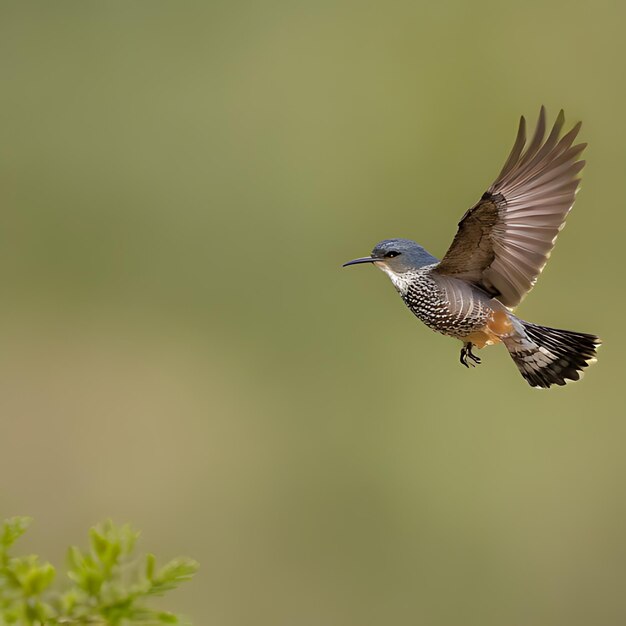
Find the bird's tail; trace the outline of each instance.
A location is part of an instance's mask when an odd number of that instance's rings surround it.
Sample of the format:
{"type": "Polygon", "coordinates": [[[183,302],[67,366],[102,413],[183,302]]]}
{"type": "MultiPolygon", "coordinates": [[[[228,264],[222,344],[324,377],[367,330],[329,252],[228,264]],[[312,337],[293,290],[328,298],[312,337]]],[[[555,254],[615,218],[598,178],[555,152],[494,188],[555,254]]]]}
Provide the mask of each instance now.
{"type": "Polygon", "coordinates": [[[583,369],[596,361],[596,352],[601,342],[598,336],[541,326],[515,318],[517,332],[510,335],[503,340],[522,375],[532,387],[548,388],[552,385],[564,385],[568,382],[579,380],[583,374],[583,369]]]}

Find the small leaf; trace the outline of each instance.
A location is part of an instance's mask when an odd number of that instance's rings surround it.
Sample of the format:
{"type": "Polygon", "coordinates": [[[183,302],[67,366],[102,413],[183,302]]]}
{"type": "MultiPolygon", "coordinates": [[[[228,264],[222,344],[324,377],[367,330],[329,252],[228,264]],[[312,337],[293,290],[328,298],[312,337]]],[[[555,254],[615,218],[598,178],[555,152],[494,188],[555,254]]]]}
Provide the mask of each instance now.
{"type": "Polygon", "coordinates": [[[150,593],[156,594],[160,594],[164,592],[175,588],[180,584],[191,579],[198,569],[198,563],[190,559],[174,559],[161,568],[154,579],[154,585],[150,593]]]}
{"type": "Polygon", "coordinates": [[[7,519],[4,521],[2,534],[0,538],[0,544],[5,548],[12,546],[19,537],[25,532],[32,522],[32,518],[23,516],[21,517],[15,517],[7,519]]]}
{"type": "Polygon", "coordinates": [[[78,602],[81,594],[75,589],[71,589],[62,595],[60,599],[60,603],[62,610],[65,614],[73,614],[74,609],[78,602]]]}
{"type": "Polygon", "coordinates": [[[82,553],[79,548],[75,546],[71,546],[68,551],[68,561],[70,566],[72,570],[81,570],[84,566],[84,558],[82,553]]]}
{"type": "Polygon", "coordinates": [[[24,578],[23,586],[25,595],[29,596],[38,595],[47,589],[51,584],[55,576],[55,569],[51,564],[46,563],[40,566],[34,566],[27,574],[24,578]]]}
{"type": "Polygon", "coordinates": [[[89,533],[91,546],[92,550],[99,559],[103,561],[105,560],[110,544],[104,536],[97,531],[99,530],[95,527],[91,528],[89,533]]]}
{"type": "Polygon", "coordinates": [[[147,554],[145,560],[145,575],[148,580],[151,581],[153,580],[156,561],[156,557],[152,554],[147,554]]]}
{"type": "Polygon", "coordinates": [[[175,614],[167,612],[160,612],[157,616],[158,620],[163,623],[170,624],[179,624],[180,622],[179,618],[175,614]]]}
{"type": "Polygon", "coordinates": [[[25,611],[27,619],[34,624],[47,624],[49,619],[54,613],[52,609],[48,604],[38,601],[27,602],[25,606],[25,611]]]}

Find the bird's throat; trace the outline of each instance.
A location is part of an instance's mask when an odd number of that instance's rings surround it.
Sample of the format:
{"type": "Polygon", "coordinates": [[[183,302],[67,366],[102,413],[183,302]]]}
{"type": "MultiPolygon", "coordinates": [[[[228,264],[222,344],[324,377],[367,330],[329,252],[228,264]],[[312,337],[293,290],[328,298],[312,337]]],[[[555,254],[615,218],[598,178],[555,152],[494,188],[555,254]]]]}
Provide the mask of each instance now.
{"type": "Polygon", "coordinates": [[[409,288],[410,282],[410,274],[404,273],[396,273],[383,262],[374,262],[375,265],[381,270],[388,275],[398,292],[402,295],[406,294],[409,288]]]}

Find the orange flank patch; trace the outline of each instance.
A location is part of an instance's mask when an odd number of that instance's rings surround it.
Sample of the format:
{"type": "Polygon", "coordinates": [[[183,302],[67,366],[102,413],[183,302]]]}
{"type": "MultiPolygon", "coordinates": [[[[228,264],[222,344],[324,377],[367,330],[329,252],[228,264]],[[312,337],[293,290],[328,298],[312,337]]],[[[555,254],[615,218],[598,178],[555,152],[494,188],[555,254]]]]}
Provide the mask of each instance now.
{"type": "Polygon", "coordinates": [[[507,311],[501,310],[498,311],[495,311],[491,319],[487,325],[491,331],[500,336],[510,334],[513,328],[507,311]]]}
{"type": "Polygon", "coordinates": [[[464,341],[470,342],[480,349],[488,345],[493,345],[502,341],[502,337],[511,333],[512,329],[512,325],[507,312],[503,310],[494,312],[484,328],[474,332],[465,337],[464,341]]]}

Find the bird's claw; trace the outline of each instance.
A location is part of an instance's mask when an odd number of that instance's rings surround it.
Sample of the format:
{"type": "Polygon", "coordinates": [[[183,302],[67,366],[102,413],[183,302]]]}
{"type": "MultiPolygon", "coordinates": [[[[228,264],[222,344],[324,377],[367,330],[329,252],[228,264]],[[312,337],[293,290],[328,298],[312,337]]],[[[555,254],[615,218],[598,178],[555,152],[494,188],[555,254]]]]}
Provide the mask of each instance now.
{"type": "Polygon", "coordinates": [[[462,347],[460,354],[460,363],[469,369],[470,366],[474,367],[477,364],[481,364],[481,359],[472,352],[473,344],[468,342],[462,347]],[[471,361],[472,362],[468,363],[468,356],[471,361]]]}

